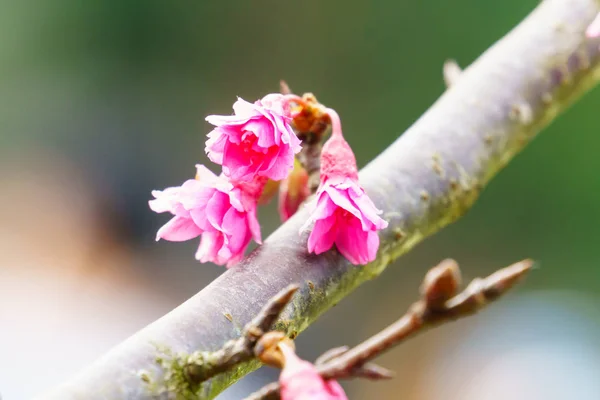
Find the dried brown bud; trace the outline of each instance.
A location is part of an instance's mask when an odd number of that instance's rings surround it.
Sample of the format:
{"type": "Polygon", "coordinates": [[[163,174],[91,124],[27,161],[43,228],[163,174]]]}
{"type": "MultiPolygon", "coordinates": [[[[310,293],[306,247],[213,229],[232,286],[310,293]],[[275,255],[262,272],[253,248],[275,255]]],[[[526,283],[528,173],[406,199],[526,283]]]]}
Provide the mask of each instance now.
{"type": "Polygon", "coordinates": [[[280,80],[280,92],[285,95],[286,94],[291,94],[292,92],[288,84],[285,80],[280,80]]]}
{"type": "Polygon", "coordinates": [[[309,143],[316,143],[320,142],[321,137],[330,123],[330,119],[323,105],[319,103],[315,96],[311,93],[305,93],[297,102],[297,107],[292,108],[293,123],[300,135],[307,136],[309,143]]]}
{"type": "Polygon", "coordinates": [[[294,342],[285,335],[285,333],[277,331],[271,331],[262,336],[257,343],[254,349],[255,354],[264,364],[278,368],[282,368],[285,364],[285,359],[279,347],[282,344],[289,346],[293,349],[295,349],[294,342]]]}
{"type": "Polygon", "coordinates": [[[460,270],[457,262],[451,259],[446,259],[433,268],[428,271],[421,286],[421,292],[428,308],[433,310],[443,308],[446,301],[456,295],[461,282],[460,270]]]}

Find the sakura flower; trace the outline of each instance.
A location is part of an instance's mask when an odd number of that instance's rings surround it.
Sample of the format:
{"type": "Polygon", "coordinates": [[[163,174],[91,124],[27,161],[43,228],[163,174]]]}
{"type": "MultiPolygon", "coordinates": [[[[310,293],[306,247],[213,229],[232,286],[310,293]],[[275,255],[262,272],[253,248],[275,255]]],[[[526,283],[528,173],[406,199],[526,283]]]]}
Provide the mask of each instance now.
{"type": "Polygon", "coordinates": [[[196,254],[196,259],[202,262],[213,262],[217,264],[231,266],[241,259],[252,237],[257,243],[261,243],[260,227],[256,215],[256,202],[265,180],[258,180],[253,183],[233,183],[222,177],[218,177],[202,165],[197,165],[197,178],[188,180],[180,186],[168,188],[162,191],[153,191],[154,200],[149,201],[150,208],[157,213],[168,212],[175,216],[158,230],[156,240],[163,239],[171,241],[185,241],[201,236],[201,242],[196,254]]]}
{"type": "Polygon", "coordinates": [[[320,254],[328,250],[335,244],[338,250],[347,260],[356,265],[364,265],[374,260],[379,246],[379,238],[377,231],[387,227],[388,223],[378,216],[382,213],[375,206],[358,182],[358,172],[354,155],[350,147],[343,137],[340,120],[335,111],[328,109],[332,123],[332,136],[323,147],[321,155],[321,184],[317,192],[316,204],[309,219],[301,230],[307,229],[311,223],[315,223],[308,239],[308,251],[320,254]]]}
{"type": "Polygon", "coordinates": [[[206,143],[206,151],[210,160],[223,166],[223,173],[235,181],[251,181],[257,176],[270,178],[277,181],[285,178],[293,168],[294,155],[300,151],[300,141],[295,134],[290,125],[291,120],[286,109],[286,103],[282,95],[271,94],[254,103],[250,103],[240,98],[233,105],[234,115],[228,116],[211,115],[205,119],[216,128],[208,134],[209,138],[206,143]]]}
{"type": "Polygon", "coordinates": [[[324,380],[319,374],[314,365],[299,358],[291,347],[283,345],[278,346],[285,357],[285,365],[280,375],[279,380],[281,387],[281,400],[348,400],[342,387],[336,380],[324,380]]]}
{"type": "Polygon", "coordinates": [[[589,38],[596,38],[600,37],[600,13],[599,13],[587,28],[586,31],[586,36],[589,38]]]}
{"type": "Polygon", "coordinates": [[[292,216],[297,211],[299,207],[310,194],[310,190],[308,186],[309,177],[307,172],[297,160],[295,160],[293,170],[286,179],[281,182],[279,190],[279,201],[278,208],[281,219],[284,222],[292,216]]]}

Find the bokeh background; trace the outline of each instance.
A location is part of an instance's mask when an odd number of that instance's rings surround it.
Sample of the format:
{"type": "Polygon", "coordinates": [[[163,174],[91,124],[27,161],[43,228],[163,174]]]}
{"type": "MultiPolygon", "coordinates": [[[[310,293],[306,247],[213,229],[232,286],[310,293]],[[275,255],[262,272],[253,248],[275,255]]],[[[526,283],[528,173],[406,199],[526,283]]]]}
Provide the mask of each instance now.
{"type": "MultiPolygon", "coordinates": [[[[313,91],[323,103],[337,109],[360,165],[366,164],[408,127],[444,90],[440,67],[449,56],[466,66],[525,16],[539,1],[531,0],[426,2],[308,1],[155,1],[113,0],[93,1],[57,0],[30,2],[0,0],[0,367],[0,393],[3,399],[27,399],[61,382],[125,338],[190,297],[224,271],[219,266],[198,264],[193,257],[197,243],[154,242],[155,231],[168,217],[151,213],[147,205],[151,190],[178,184],[194,174],[194,163],[205,162],[203,141],[210,127],[203,120],[207,114],[229,114],[236,95],[251,100],[278,89],[278,79],[285,78],[296,92],[313,91]]],[[[414,298],[425,270],[447,256],[459,259],[467,280],[528,256],[540,261],[540,268],[510,296],[478,316],[428,332],[380,358],[382,364],[397,371],[397,378],[388,382],[355,381],[343,383],[352,399],[456,400],[537,399],[597,399],[600,392],[600,252],[599,106],[600,92],[593,91],[561,117],[495,179],[466,217],[416,248],[385,272],[382,279],[365,284],[298,338],[299,353],[310,360],[332,346],[357,343],[399,317],[414,298]]],[[[276,376],[275,370],[262,369],[225,392],[219,399],[239,399],[276,376]]],[[[279,224],[273,205],[261,214],[264,237],[279,224]]]]}

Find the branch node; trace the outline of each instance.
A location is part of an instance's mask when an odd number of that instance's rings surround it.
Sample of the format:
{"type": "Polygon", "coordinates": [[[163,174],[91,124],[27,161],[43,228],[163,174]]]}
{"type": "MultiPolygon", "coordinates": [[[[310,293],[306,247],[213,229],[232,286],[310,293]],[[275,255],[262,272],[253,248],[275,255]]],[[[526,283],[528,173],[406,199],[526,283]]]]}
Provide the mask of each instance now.
{"type": "MultiPolygon", "coordinates": [[[[244,327],[241,337],[226,342],[220,349],[213,352],[194,352],[183,360],[183,373],[186,380],[193,385],[197,385],[220,373],[225,372],[241,362],[247,361],[255,356],[257,343],[271,328],[298,288],[298,285],[292,284],[281,290],[278,294],[271,298],[258,314],[244,327]]],[[[282,333],[274,333],[266,338],[273,339],[280,336],[286,336],[282,333]]],[[[276,356],[269,352],[269,356],[265,356],[265,360],[275,360],[276,356]]],[[[266,340],[260,350],[264,354],[266,340]]]]}
{"type": "Polygon", "coordinates": [[[456,61],[452,59],[449,59],[444,62],[443,67],[443,77],[447,88],[449,88],[456,83],[459,79],[461,74],[462,74],[462,70],[456,61]]]}
{"type": "MultiPolygon", "coordinates": [[[[353,377],[359,377],[373,380],[388,379],[394,376],[393,372],[369,361],[417,333],[441,323],[472,315],[482,307],[495,300],[511,288],[531,269],[533,262],[527,259],[497,271],[485,278],[476,278],[461,292],[457,294],[461,278],[458,264],[453,259],[446,259],[428,271],[421,286],[421,299],[411,305],[403,317],[362,343],[351,349],[346,346],[331,349],[320,356],[315,363],[321,376],[325,379],[343,379],[353,377]]],[[[265,400],[279,399],[279,383],[273,382],[244,400],[265,400]]]]}

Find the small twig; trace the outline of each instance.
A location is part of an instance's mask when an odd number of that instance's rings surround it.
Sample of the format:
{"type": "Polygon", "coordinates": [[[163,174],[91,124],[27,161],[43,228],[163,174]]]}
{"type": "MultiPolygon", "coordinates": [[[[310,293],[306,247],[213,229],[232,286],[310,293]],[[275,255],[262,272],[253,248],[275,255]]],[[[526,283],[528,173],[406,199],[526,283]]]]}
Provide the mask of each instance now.
{"type": "Polygon", "coordinates": [[[280,80],[280,92],[285,95],[290,94],[292,94],[292,92],[288,84],[285,80],[280,80]]]}
{"type": "Polygon", "coordinates": [[[185,375],[189,382],[193,384],[198,384],[220,373],[227,371],[239,363],[252,359],[254,356],[254,348],[263,334],[269,331],[298,288],[298,285],[289,285],[272,298],[269,301],[263,308],[244,328],[242,334],[239,338],[231,340],[225,343],[223,347],[213,352],[196,352],[189,356],[184,367],[185,375]]]}
{"type": "Polygon", "coordinates": [[[304,169],[306,170],[309,177],[308,182],[310,193],[314,194],[319,186],[320,182],[320,159],[322,144],[317,136],[310,132],[300,132],[297,136],[303,139],[303,146],[297,157],[304,169]]]}
{"type": "MultiPolygon", "coordinates": [[[[302,148],[296,157],[309,176],[308,185],[311,193],[315,194],[320,182],[320,158],[323,141],[325,133],[331,121],[329,116],[324,106],[318,102],[315,96],[311,93],[304,93],[301,97],[296,95],[290,94],[286,97],[301,107],[300,113],[294,118],[294,122],[298,137],[302,142],[302,148]]],[[[289,90],[289,87],[280,83],[282,92],[289,90]]]]}
{"type": "MultiPolygon", "coordinates": [[[[390,379],[394,376],[394,372],[373,363],[366,363],[366,364],[353,368],[350,374],[354,377],[359,377],[371,380],[375,380],[390,379]]],[[[340,346],[342,347],[333,348],[327,351],[317,358],[315,362],[317,366],[326,364],[335,358],[336,358],[349,351],[349,346],[340,346]]]]}
{"type": "Polygon", "coordinates": [[[452,59],[449,59],[444,62],[443,67],[443,77],[447,88],[451,87],[452,85],[456,84],[462,73],[462,70],[456,61],[452,59]]]}
{"type": "MultiPolygon", "coordinates": [[[[452,260],[445,260],[426,274],[421,289],[421,299],[412,305],[404,316],[380,332],[350,350],[343,348],[332,349],[321,356],[316,363],[317,369],[322,377],[328,379],[340,379],[366,376],[359,372],[369,365],[369,370],[379,371],[378,367],[368,363],[369,361],[415,334],[433,326],[473,314],[505,293],[530,270],[533,264],[532,260],[524,260],[500,270],[485,278],[475,278],[462,293],[457,293],[460,282],[460,273],[457,263],[452,260]]],[[[279,399],[279,383],[271,383],[245,399],[248,400],[279,399]]]]}

